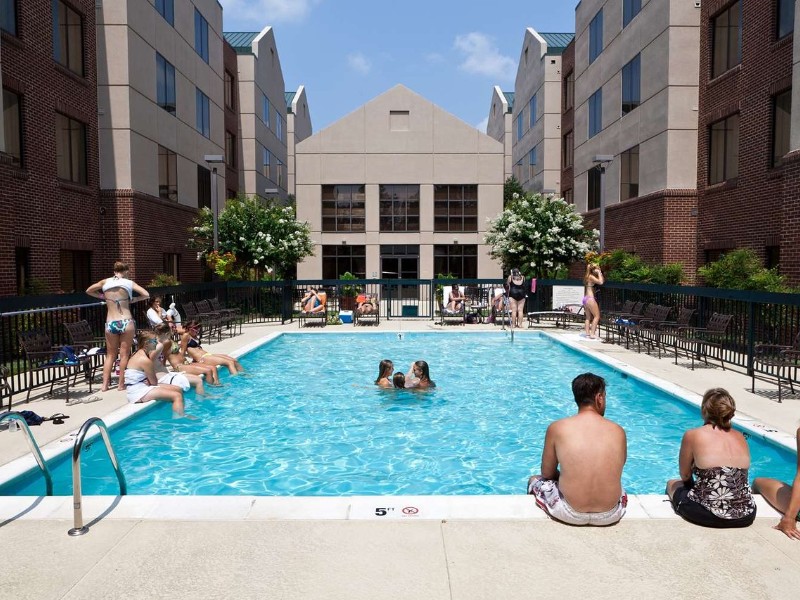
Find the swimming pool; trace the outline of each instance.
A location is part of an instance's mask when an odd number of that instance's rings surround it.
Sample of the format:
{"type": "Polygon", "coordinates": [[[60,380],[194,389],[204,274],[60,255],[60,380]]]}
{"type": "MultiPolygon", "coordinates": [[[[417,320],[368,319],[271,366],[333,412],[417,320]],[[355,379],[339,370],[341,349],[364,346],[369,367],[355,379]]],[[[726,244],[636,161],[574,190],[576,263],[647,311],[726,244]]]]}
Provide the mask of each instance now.
{"type": "MultiPolygon", "coordinates": [[[[189,399],[186,410],[198,420],[172,419],[169,405],[161,404],[112,430],[112,440],[127,478],[129,494],[208,495],[466,495],[523,493],[528,475],[538,471],[545,428],[553,420],[576,412],[569,384],[576,375],[590,370],[608,379],[608,417],[620,423],[628,433],[629,453],[622,480],[629,494],[662,493],[667,479],[677,476],[677,456],[682,432],[700,424],[699,411],[658,389],[615,370],[542,334],[525,332],[512,343],[501,333],[435,333],[405,333],[402,340],[394,333],[285,334],[240,359],[252,376],[226,378],[221,398],[210,400],[189,399]],[[382,390],[373,385],[380,359],[392,358],[396,368],[405,371],[414,359],[427,359],[438,388],[427,391],[382,390]]],[[[788,451],[755,438],[750,440],[753,462],[750,476],[765,475],[791,480],[795,472],[795,456],[788,451]]],[[[82,470],[85,494],[116,494],[118,488],[102,443],[94,443],[84,454],[82,470]]],[[[45,487],[38,472],[0,487],[0,494],[40,495],[45,487]]],[[[71,494],[70,462],[68,456],[50,461],[56,494],[71,494]]]]}

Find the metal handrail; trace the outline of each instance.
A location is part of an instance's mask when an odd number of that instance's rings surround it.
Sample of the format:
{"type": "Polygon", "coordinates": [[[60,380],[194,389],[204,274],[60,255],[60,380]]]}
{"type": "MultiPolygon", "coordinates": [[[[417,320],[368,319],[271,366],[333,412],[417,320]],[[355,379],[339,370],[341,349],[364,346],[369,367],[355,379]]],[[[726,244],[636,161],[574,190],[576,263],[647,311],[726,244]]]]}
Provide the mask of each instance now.
{"type": "Polygon", "coordinates": [[[12,420],[17,421],[22,425],[22,429],[26,432],[27,441],[31,451],[45,479],[46,485],[46,496],[53,496],[53,487],[52,478],[46,463],[25,419],[19,412],[13,411],[8,411],[0,415],[0,422],[7,420],[12,420]]]}
{"type": "Polygon", "coordinates": [[[112,446],[106,425],[99,417],[90,417],[80,428],[74,444],[72,462],[73,492],[74,527],[67,532],[71,536],[79,536],[88,532],[89,528],[83,525],[80,456],[85,438],[91,425],[97,425],[115,471],[120,487],[120,496],[127,495],[127,485],[124,475],[120,469],[118,460],[112,446]]]}

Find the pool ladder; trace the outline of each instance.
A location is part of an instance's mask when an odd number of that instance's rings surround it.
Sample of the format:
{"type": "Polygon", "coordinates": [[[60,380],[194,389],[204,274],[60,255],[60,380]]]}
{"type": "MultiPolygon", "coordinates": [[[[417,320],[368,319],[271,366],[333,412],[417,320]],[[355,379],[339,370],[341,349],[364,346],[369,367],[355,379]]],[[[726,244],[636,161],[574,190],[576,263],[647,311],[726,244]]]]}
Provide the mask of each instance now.
{"type": "Polygon", "coordinates": [[[25,433],[27,442],[32,453],[45,479],[46,487],[46,496],[53,496],[53,488],[52,477],[48,468],[44,460],[38,445],[35,440],[24,417],[18,412],[12,411],[8,411],[0,415],[0,424],[4,421],[9,421],[9,429],[12,425],[12,421],[17,422],[25,433]]]}

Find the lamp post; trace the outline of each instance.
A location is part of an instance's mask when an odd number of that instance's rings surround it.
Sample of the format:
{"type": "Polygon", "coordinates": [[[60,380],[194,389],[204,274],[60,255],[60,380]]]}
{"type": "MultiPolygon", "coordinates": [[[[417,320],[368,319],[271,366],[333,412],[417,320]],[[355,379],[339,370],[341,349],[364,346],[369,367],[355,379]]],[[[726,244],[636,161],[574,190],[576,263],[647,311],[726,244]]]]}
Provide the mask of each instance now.
{"type": "Polygon", "coordinates": [[[215,252],[219,250],[218,233],[218,219],[219,207],[217,183],[217,165],[225,163],[223,155],[204,155],[205,162],[211,165],[212,172],[211,181],[211,206],[213,229],[213,249],[215,252]]]}
{"type": "Polygon", "coordinates": [[[615,155],[595,155],[593,161],[600,174],[600,205],[599,232],[600,230],[599,246],[600,254],[605,250],[605,212],[606,196],[604,179],[607,165],[613,161],[615,155]]]}

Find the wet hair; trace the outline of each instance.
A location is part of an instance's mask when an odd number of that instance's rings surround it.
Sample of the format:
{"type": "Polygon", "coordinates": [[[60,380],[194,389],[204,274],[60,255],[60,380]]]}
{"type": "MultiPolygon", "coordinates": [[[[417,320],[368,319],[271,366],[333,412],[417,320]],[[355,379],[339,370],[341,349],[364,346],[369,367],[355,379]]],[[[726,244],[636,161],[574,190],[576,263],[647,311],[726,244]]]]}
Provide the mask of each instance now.
{"type": "Polygon", "coordinates": [[[169,324],[162,322],[153,327],[153,330],[158,338],[162,337],[166,335],[171,335],[172,330],[169,324]]]}
{"type": "Polygon", "coordinates": [[[701,405],[701,414],[706,424],[711,424],[714,428],[718,427],[726,431],[731,429],[731,421],[735,413],[736,407],[734,400],[728,391],[722,388],[712,388],[705,392],[701,405]]]}
{"type": "Polygon", "coordinates": [[[590,405],[594,402],[597,394],[605,392],[606,386],[605,380],[601,377],[591,373],[585,373],[576,377],[572,382],[572,390],[574,398],[578,406],[590,405]]]}
{"type": "Polygon", "coordinates": [[[137,337],[136,336],[138,349],[146,348],[146,343],[152,339],[156,339],[156,335],[154,331],[145,329],[138,330],[137,337]]]}
{"type": "Polygon", "coordinates": [[[155,306],[156,302],[160,302],[162,301],[162,297],[158,296],[155,296],[151,297],[149,304],[151,307],[155,306]]]}
{"type": "Polygon", "coordinates": [[[123,273],[128,271],[129,270],[129,266],[128,264],[121,261],[116,261],[114,264],[113,268],[113,272],[118,273],[123,273]]]}
{"type": "Polygon", "coordinates": [[[430,381],[429,366],[427,362],[423,360],[419,360],[414,363],[416,367],[418,367],[422,372],[421,380],[426,380],[430,381]]]}
{"type": "Polygon", "coordinates": [[[405,374],[401,371],[397,371],[394,375],[392,380],[395,388],[405,388],[405,374]]]}
{"type": "Polygon", "coordinates": [[[393,369],[393,362],[388,359],[383,359],[379,364],[379,373],[378,377],[375,382],[377,385],[383,377],[387,370],[388,370],[390,374],[393,369]]]}
{"type": "Polygon", "coordinates": [[[513,268],[511,271],[511,276],[513,277],[517,277],[521,276],[521,273],[519,269],[517,268],[513,268]]]}

